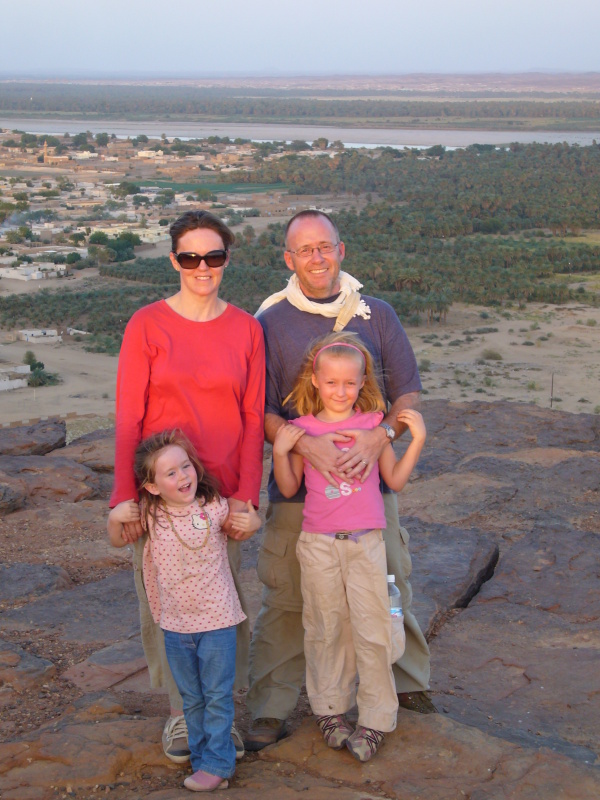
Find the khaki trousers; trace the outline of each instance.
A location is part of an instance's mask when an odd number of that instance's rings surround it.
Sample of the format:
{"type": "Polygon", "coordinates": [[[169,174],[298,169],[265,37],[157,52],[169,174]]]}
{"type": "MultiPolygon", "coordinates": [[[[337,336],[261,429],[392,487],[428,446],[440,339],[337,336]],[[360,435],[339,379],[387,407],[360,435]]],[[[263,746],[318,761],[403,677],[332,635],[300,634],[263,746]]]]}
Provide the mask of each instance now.
{"type": "Polygon", "coordinates": [[[301,569],[301,583],[303,602],[304,650],[306,658],[306,687],[313,713],[318,716],[344,714],[357,704],[359,713],[358,724],[387,733],[395,729],[398,703],[392,671],[392,634],[386,576],[386,554],[381,530],[373,530],[353,542],[301,531],[296,550],[301,569]],[[359,678],[358,693],[356,689],[357,671],[359,678]]]}
{"type": "MultiPolygon", "coordinates": [[[[303,503],[277,503],[269,506],[263,540],[258,559],[258,575],[263,585],[262,605],[255,624],[250,649],[250,687],[247,697],[247,705],[254,719],[266,717],[286,719],[295,707],[304,679],[305,669],[300,568],[296,555],[296,546],[301,529],[303,503]]],[[[397,498],[396,494],[383,494],[387,528],[383,531],[388,573],[394,574],[402,598],[406,643],[404,655],[392,667],[397,692],[425,691],[429,686],[430,658],[428,645],[411,610],[412,590],[409,581],[412,565],[408,547],[409,537],[407,531],[399,525],[397,498]]]]}
{"type": "MultiPolygon", "coordinates": [[[[133,557],[134,579],[139,604],[141,637],[150,677],[151,687],[156,688],[161,687],[167,689],[171,709],[183,710],[183,703],[167,662],[162,629],[153,621],[143,581],[143,552],[147,536],[145,534],[133,544],[133,557]]],[[[250,632],[248,618],[237,626],[236,674],[234,689],[245,688],[248,684],[248,661],[250,632]]],[[[228,537],[227,542],[229,562],[243,612],[248,616],[247,607],[238,576],[241,564],[241,543],[228,537]]]]}

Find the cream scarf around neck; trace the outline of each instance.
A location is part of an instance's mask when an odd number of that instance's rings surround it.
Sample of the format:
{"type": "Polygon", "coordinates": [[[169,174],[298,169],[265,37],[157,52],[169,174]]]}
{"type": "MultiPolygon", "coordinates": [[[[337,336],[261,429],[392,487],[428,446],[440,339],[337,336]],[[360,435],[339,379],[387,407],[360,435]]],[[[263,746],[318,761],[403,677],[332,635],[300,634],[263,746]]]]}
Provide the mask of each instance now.
{"type": "Polygon", "coordinates": [[[267,297],[254,316],[259,316],[268,308],[285,299],[292,305],[302,311],[327,317],[338,317],[348,299],[357,294],[360,299],[356,306],[353,316],[359,316],[365,319],[370,319],[371,312],[370,308],[360,296],[359,291],[363,286],[357,279],[341,270],[339,274],[340,286],[340,295],[330,303],[319,303],[313,301],[302,292],[297,275],[293,273],[284,289],[267,297]]]}

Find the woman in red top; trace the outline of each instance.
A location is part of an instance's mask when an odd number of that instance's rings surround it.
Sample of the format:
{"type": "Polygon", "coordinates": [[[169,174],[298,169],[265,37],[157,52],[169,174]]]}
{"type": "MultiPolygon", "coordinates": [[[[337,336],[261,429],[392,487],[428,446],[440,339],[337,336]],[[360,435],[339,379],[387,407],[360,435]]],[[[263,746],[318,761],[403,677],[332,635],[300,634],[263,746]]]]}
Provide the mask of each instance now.
{"type": "MultiPolygon", "coordinates": [[[[169,228],[172,241],[171,264],[180,275],[180,289],[176,294],[138,310],[127,324],[120,355],[117,378],[115,480],[110,505],[137,498],[133,467],[134,451],[142,439],[168,428],[180,427],[192,442],[207,470],[218,479],[220,494],[228,500],[231,512],[244,510],[249,499],[258,508],[263,458],[263,430],[265,365],[262,327],[252,316],[219,298],[219,288],[234,237],[228,227],[217,217],[205,211],[186,212],[169,228]]],[[[143,531],[138,523],[128,523],[123,534],[134,548],[134,575],[140,606],[142,640],[153,686],[167,687],[172,711],[163,734],[164,754],[177,763],[184,763],[189,757],[181,700],[166,661],[162,631],[152,621],[142,577],[143,531]]],[[[246,685],[249,628],[247,620],[238,627],[237,687],[246,685]]],[[[229,532],[229,560],[243,609],[245,605],[237,575],[241,559],[240,540],[245,538],[241,530],[229,532]]],[[[241,741],[235,732],[237,754],[244,755],[241,741]]]]}

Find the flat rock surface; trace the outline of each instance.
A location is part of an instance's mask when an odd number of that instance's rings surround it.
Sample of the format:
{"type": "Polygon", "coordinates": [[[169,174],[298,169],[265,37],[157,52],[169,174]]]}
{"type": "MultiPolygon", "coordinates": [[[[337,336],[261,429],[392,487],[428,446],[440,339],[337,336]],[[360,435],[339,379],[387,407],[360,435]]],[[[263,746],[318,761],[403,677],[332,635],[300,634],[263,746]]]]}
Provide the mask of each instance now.
{"type": "Polygon", "coordinates": [[[454,718],[479,727],[489,733],[532,746],[543,745],[588,763],[597,763],[600,743],[598,698],[600,694],[600,672],[597,667],[600,638],[597,625],[576,625],[543,610],[504,602],[475,602],[440,631],[433,648],[432,686],[441,707],[454,718]]]}
{"type": "Polygon", "coordinates": [[[67,588],[72,583],[67,572],[59,566],[47,565],[21,563],[8,565],[0,564],[0,609],[6,603],[10,603],[41,595],[46,595],[56,590],[67,588]]]}
{"type": "Polygon", "coordinates": [[[596,797],[600,789],[600,773],[549,751],[529,750],[484,734],[472,727],[461,725],[441,715],[422,715],[400,710],[396,732],[388,735],[377,757],[365,764],[358,763],[347,751],[336,752],[326,746],[314,722],[307,719],[292,739],[284,740],[268,751],[263,751],[263,759],[293,764],[310,772],[357,788],[368,783],[379,793],[394,798],[426,798],[430,800],[446,800],[463,796],[480,799],[494,797],[521,798],[571,798],[579,800],[596,797]]]}
{"type": "MultiPolygon", "coordinates": [[[[258,761],[241,762],[230,788],[230,795],[245,800],[258,800],[265,797],[366,800],[381,798],[444,800],[452,798],[535,800],[550,798],[594,800],[600,791],[600,777],[598,771],[547,750],[535,750],[517,746],[441,716],[423,716],[400,711],[397,730],[388,736],[376,759],[361,765],[345,750],[338,752],[327,748],[312,718],[305,721],[292,737],[262,752],[258,761]]],[[[146,797],[163,800],[174,800],[187,796],[181,786],[188,771],[166,761],[158,744],[163,720],[126,715],[117,700],[107,694],[89,697],[67,709],[61,720],[15,742],[0,745],[0,776],[5,800],[34,797],[45,800],[55,797],[55,789],[81,796],[94,789],[121,798],[146,797]]]]}
{"type": "Polygon", "coordinates": [[[427,525],[416,519],[404,520],[411,533],[410,547],[413,564],[413,572],[411,580],[413,587],[413,610],[423,631],[429,634],[444,614],[452,609],[465,607],[492,573],[498,559],[499,549],[496,543],[476,532],[463,530],[443,525],[427,525]]]}
{"type": "Polygon", "coordinates": [[[64,420],[54,419],[37,423],[29,426],[23,426],[11,428],[0,428],[0,455],[41,455],[64,447],[66,439],[66,426],[64,420]]]}
{"type": "Polygon", "coordinates": [[[136,594],[131,574],[126,571],[120,571],[100,581],[53,593],[42,599],[31,602],[24,607],[5,611],[0,614],[0,631],[17,629],[22,631],[51,628],[59,638],[69,641],[103,643],[107,644],[127,638],[139,628],[139,621],[136,594]]]}

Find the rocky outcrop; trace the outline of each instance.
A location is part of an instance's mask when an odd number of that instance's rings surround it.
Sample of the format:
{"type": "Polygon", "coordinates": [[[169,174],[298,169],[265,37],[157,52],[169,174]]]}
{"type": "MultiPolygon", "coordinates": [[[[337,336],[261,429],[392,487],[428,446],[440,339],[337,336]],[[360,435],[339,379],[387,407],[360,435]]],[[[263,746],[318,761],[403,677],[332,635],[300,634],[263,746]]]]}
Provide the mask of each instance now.
{"type": "Polygon", "coordinates": [[[66,457],[99,473],[112,473],[114,469],[114,432],[110,430],[101,430],[82,436],[61,450],[48,453],[49,457],[66,457]]]}
{"type": "MultiPolygon", "coordinates": [[[[600,796],[600,690],[598,668],[600,597],[597,586],[600,520],[600,416],[574,415],[508,402],[463,404],[424,402],[429,441],[414,478],[400,497],[401,518],[412,536],[414,611],[431,640],[433,698],[441,713],[427,717],[400,710],[397,727],[374,760],[365,765],[325,746],[312,719],[296,715],[292,737],[239,764],[229,794],[244,800],[267,797],[363,800],[382,798],[553,800],[558,797],[585,800],[600,796]]],[[[0,572],[0,735],[0,792],[4,800],[49,800],[58,796],[90,797],[104,794],[120,799],[179,800],[186,770],[165,760],[159,743],[167,703],[149,687],[138,631],[137,607],[127,549],[112,550],[104,533],[107,481],[112,463],[112,436],[103,432],[42,456],[28,456],[30,469],[13,462],[0,479],[9,490],[0,529],[0,554],[5,565],[0,572]],[[21,703],[32,709],[50,692],[64,699],[50,715],[41,702],[38,724],[15,725],[21,703]],[[58,495],[48,475],[60,471],[68,493],[58,495]],[[100,494],[98,498],[77,494],[82,485],[100,494]]],[[[254,619],[261,599],[255,572],[258,539],[244,543],[242,577],[254,619]]],[[[239,728],[247,724],[242,697],[236,697],[239,728]]]]}
{"type": "Polygon", "coordinates": [[[0,428],[0,455],[15,455],[19,456],[34,455],[43,455],[49,452],[54,451],[65,446],[66,438],[66,426],[64,420],[52,419],[53,420],[42,421],[33,425],[10,428],[0,428]]]}
{"type": "Polygon", "coordinates": [[[92,470],[66,458],[48,458],[41,456],[0,456],[0,485],[5,485],[24,499],[22,504],[45,505],[54,500],[58,499],[74,502],[99,495],[99,480],[92,470]]]}

